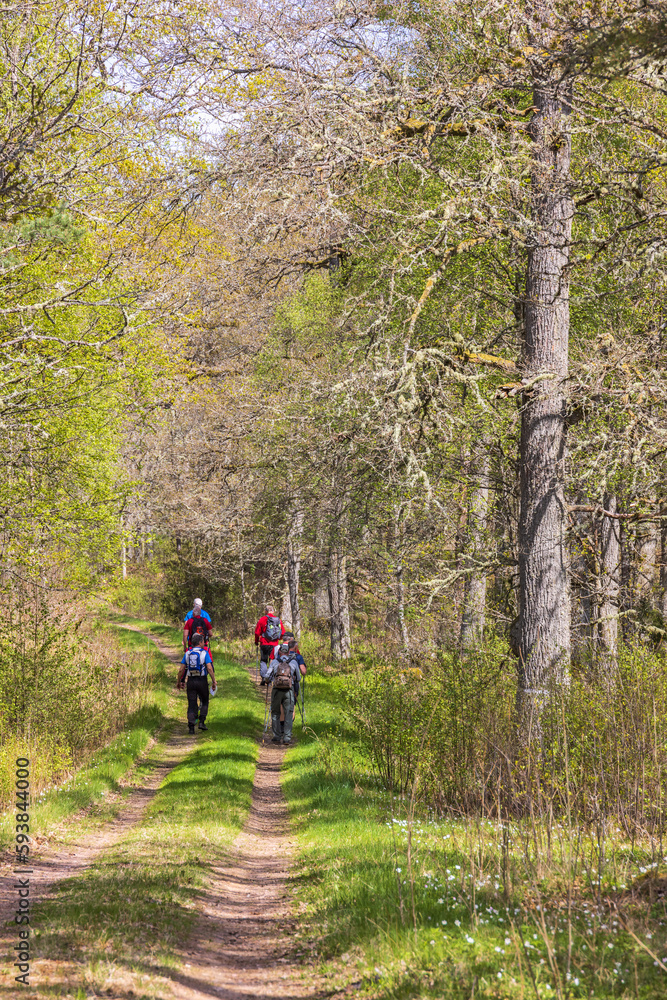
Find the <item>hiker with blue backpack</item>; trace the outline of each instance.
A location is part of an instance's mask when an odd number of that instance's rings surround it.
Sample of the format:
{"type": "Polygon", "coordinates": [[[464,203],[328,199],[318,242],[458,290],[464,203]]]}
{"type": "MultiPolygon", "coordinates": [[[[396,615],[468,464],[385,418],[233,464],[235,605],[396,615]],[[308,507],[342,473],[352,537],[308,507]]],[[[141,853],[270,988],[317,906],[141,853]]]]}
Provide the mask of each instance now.
{"type": "Polygon", "coordinates": [[[285,629],[281,619],[276,614],[272,605],[266,604],[265,613],[259,620],[255,629],[255,645],[259,647],[260,657],[260,673],[262,686],[266,683],[268,666],[275,655],[275,651],[284,635],[285,629]]]}
{"type": "Polygon", "coordinates": [[[298,695],[300,678],[306,674],[305,661],[295,652],[296,640],[290,640],[290,644],[281,644],[274,658],[270,661],[266,676],[266,683],[273,683],[271,699],[272,742],[288,745],[291,741],[295,704],[295,700],[298,695]],[[281,714],[284,714],[284,722],[281,722],[281,714]]]}
{"type": "Polygon", "coordinates": [[[195,722],[199,719],[199,729],[205,731],[209,728],[205,725],[209,704],[209,698],[208,675],[212,681],[211,695],[215,696],[217,688],[212,660],[209,651],[203,647],[204,637],[199,633],[195,633],[192,638],[192,647],[187,649],[182,659],[176,686],[178,690],[182,690],[185,681],[188,703],[187,717],[189,733],[195,734],[195,722]]]}

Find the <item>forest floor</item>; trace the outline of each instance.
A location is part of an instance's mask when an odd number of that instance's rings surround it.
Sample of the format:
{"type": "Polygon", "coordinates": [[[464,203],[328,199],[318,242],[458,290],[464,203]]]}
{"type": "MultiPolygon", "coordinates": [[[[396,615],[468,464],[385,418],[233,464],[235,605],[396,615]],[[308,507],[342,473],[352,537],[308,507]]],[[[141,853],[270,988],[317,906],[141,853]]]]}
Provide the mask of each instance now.
{"type": "MultiPolygon", "coordinates": [[[[154,742],[142,760],[144,777],[132,787],[117,816],[61,849],[38,846],[29,868],[35,937],[30,988],[21,987],[22,997],[36,997],[188,998],[217,997],[232,1000],[259,997],[313,998],[322,995],[312,974],[307,975],[289,959],[295,943],[287,883],[293,852],[287,810],[278,777],[285,750],[263,742],[250,749],[248,741],[261,735],[262,704],[254,697],[255,711],[248,714],[247,679],[245,698],[235,704],[246,713],[239,733],[244,748],[216,745],[225,742],[223,699],[212,699],[208,733],[186,734],[184,698],[178,699],[171,732],[163,744],[154,742]],[[248,811],[239,800],[239,784],[248,792],[249,766],[253,772],[248,811]],[[232,763],[240,757],[244,775],[225,773],[225,760],[232,763]],[[208,836],[217,811],[221,815],[216,838],[208,836]],[[245,812],[245,822],[233,837],[240,810],[245,812]]],[[[15,904],[14,874],[5,863],[0,886],[3,955],[12,954],[17,928],[8,922],[15,904]]],[[[14,997],[18,993],[12,969],[3,967],[0,996],[14,997]]],[[[157,637],[149,636],[174,665],[181,659],[157,637]]],[[[230,688],[223,678],[220,689],[230,688]]]]}

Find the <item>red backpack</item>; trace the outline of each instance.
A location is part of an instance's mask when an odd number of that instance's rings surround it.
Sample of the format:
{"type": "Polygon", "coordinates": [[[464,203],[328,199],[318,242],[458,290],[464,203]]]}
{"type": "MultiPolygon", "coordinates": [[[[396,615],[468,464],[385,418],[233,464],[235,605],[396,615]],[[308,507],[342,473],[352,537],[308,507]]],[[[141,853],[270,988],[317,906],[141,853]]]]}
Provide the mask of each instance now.
{"type": "Polygon", "coordinates": [[[202,617],[196,617],[192,616],[187,622],[188,636],[188,643],[191,647],[193,635],[198,632],[203,636],[203,645],[207,647],[209,643],[209,635],[211,627],[210,623],[202,617]]]}

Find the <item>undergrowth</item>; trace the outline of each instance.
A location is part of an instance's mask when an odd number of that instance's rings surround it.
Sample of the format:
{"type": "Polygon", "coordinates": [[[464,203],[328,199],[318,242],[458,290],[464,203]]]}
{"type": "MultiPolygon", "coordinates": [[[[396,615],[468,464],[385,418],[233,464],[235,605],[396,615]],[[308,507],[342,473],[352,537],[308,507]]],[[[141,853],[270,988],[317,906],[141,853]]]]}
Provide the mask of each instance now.
{"type": "Polygon", "coordinates": [[[339,987],[376,1000],[407,998],[573,998],[654,998],[667,992],[667,861],[659,838],[599,813],[597,822],[586,822],[572,814],[493,816],[477,808],[459,814],[430,809],[412,794],[416,784],[390,791],[359,734],[344,695],[345,680],[316,671],[309,676],[309,731],[288,754],[283,783],[300,846],[293,887],[304,927],[299,939],[311,941],[308,961],[322,960],[339,987]]]}
{"type": "MultiPolygon", "coordinates": [[[[101,638],[111,650],[120,650],[127,662],[138,664],[134,680],[143,686],[134,696],[136,708],[124,717],[124,727],[120,733],[103,744],[90,746],[86,753],[60,752],[60,756],[49,756],[49,740],[54,737],[49,729],[7,739],[0,749],[0,774],[6,798],[11,790],[17,756],[28,756],[31,762],[31,834],[39,837],[58,826],[60,837],[67,839],[69,833],[62,824],[74,813],[93,807],[86,817],[87,822],[102,822],[119,808],[120,782],[145,748],[152,736],[169,724],[174,668],[152,643],[139,633],[109,625],[101,638]]],[[[13,813],[7,812],[0,819],[0,848],[6,848],[14,836],[13,813]]]]}

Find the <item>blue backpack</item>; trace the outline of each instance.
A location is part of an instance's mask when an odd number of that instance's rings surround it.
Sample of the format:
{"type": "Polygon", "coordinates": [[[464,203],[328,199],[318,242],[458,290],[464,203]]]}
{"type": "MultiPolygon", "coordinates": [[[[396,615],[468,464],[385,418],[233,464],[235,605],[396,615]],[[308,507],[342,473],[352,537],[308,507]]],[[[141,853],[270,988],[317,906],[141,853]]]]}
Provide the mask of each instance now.
{"type": "Polygon", "coordinates": [[[204,661],[207,654],[206,650],[200,647],[197,647],[189,650],[186,654],[186,676],[196,676],[201,677],[207,675],[207,666],[204,661]]]}

